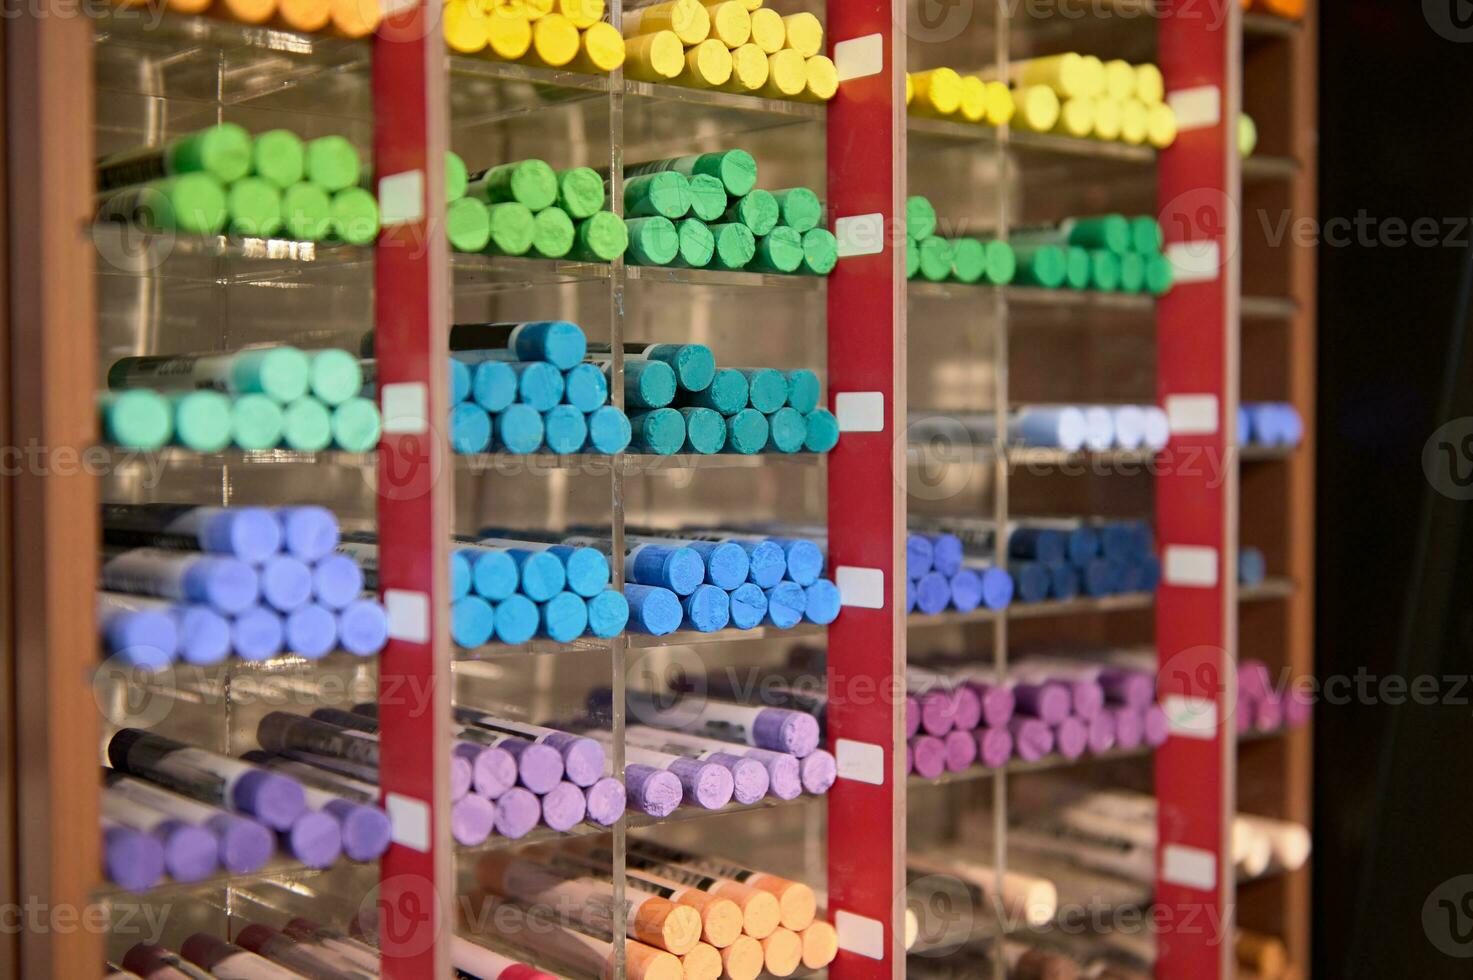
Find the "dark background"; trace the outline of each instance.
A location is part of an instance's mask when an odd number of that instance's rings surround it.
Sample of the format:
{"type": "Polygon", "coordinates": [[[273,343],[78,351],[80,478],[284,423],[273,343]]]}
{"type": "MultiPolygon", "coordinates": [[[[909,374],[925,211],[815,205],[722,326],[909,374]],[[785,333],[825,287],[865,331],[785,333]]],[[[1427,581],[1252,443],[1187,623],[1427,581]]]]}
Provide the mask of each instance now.
{"type": "MultiPolygon", "coordinates": [[[[1445,421],[1473,415],[1473,355],[1464,341],[1469,311],[1459,308],[1460,278],[1470,255],[1469,231],[1463,227],[1455,243],[1438,247],[1320,247],[1317,658],[1319,674],[1440,675],[1473,673],[1473,505],[1434,493],[1422,467],[1422,448],[1445,421]]],[[[1473,875],[1473,690],[1463,689],[1461,705],[1319,705],[1316,714],[1314,968],[1315,977],[1473,977],[1473,960],[1438,951],[1423,924],[1423,908],[1434,888],[1457,875],[1473,875]]],[[[1473,23],[1460,42],[1438,35],[1421,0],[1322,0],[1320,218],[1370,216],[1467,222],[1473,209],[1473,23]]],[[[1469,878],[1463,927],[1463,954],[1473,956],[1473,884],[1469,878]]],[[[1473,22],[1473,2],[1438,0],[1445,23],[1450,7],[1473,22]]],[[[1447,910],[1433,916],[1447,935],[1447,910]]]]}

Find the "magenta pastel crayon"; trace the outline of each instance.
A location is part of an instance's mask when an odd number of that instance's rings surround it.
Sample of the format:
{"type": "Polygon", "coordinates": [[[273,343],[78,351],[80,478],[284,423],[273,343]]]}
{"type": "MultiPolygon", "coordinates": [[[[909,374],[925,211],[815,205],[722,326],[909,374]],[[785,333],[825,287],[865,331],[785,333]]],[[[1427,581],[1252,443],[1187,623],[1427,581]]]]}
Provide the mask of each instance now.
{"type": "Polygon", "coordinates": [[[104,818],[101,822],[103,834],[103,869],[109,880],[128,890],[140,891],[153,887],[162,878],[165,863],[162,843],[155,837],[109,821],[104,818]]]}
{"type": "Polygon", "coordinates": [[[935,779],[944,772],[946,763],[946,746],[940,738],[922,734],[912,739],[910,743],[914,756],[914,766],[916,774],[927,779],[935,779]]]}
{"type": "Polygon", "coordinates": [[[1240,695],[1257,700],[1266,697],[1272,690],[1272,676],[1267,664],[1260,660],[1245,660],[1238,665],[1238,688],[1240,695]]]}
{"type": "Polygon", "coordinates": [[[1138,749],[1144,742],[1144,716],[1142,711],[1126,706],[1112,706],[1107,708],[1105,714],[1113,720],[1115,735],[1115,743],[1118,748],[1125,750],[1138,749]]]}
{"type": "Polygon", "coordinates": [[[311,868],[326,868],[334,864],[342,852],[342,839],[340,824],[329,815],[317,810],[307,810],[298,817],[291,827],[280,832],[279,836],[282,846],[298,860],[311,868]]]}
{"type": "Polygon", "coordinates": [[[629,804],[649,816],[660,817],[668,816],[679,806],[683,796],[680,780],[673,773],[638,763],[625,765],[625,777],[629,804]]]}
{"type": "Polygon", "coordinates": [[[980,696],[974,687],[963,684],[953,690],[953,699],[955,728],[969,732],[978,727],[982,720],[983,708],[980,696]]]}
{"type": "Polygon", "coordinates": [[[955,699],[951,691],[936,686],[929,690],[916,692],[916,697],[918,701],[921,727],[927,734],[940,737],[953,729],[956,724],[956,708],[955,699]]]}
{"type": "Polygon", "coordinates": [[[1108,700],[1116,704],[1122,704],[1138,710],[1145,709],[1155,698],[1155,681],[1152,675],[1144,672],[1108,666],[1101,669],[1097,678],[1108,700]]]}
{"type": "Polygon", "coordinates": [[[978,695],[981,706],[981,724],[993,728],[1004,727],[1015,712],[1015,696],[1012,688],[1005,685],[999,685],[978,681],[969,681],[966,686],[978,695]]]}
{"type": "Polygon", "coordinates": [[[517,761],[502,748],[485,746],[464,740],[455,740],[452,745],[452,753],[470,763],[472,775],[472,787],[477,794],[491,800],[498,798],[517,781],[517,761]]]}
{"type": "Polygon", "coordinates": [[[1254,707],[1253,726],[1257,731],[1276,731],[1284,726],[1284,714],[1283,701],[1278,695],[1271,692],[1268,696],[1256,702],[1254,707]]]}
{"type": "Polygon", "coordinates": [[[947,771],[956,772],[969,768],[976,760],[978,749],[975,739],[970,730],[963,731],[954,729],[946,734],[943,739],[946,754],[945,763],[947,771]]]}
{"type": "Polygon", "coordinates": [[[586,811],[589,820],[603,826],[611,826],[617,821],[627,807],[627,795],[624,785],[616,779],[609,777],[603,777],[584,790],[586,811]]]}
{"type": "Polygon", "coordinates": [[[525,788],[518,786],[508,790],[494,803],[494,828],[496,832],[509,839],[518,839],[536,827],[541,818],[541,803],[537,796],[525,788]]]}
{"type": "Polygon", "coordinates": [[[1240,696],[1237,702],[1234,716],[1235,730],[1238,735],[1243,735],[1253,731],[1257,713],[1257,700],[1240,696]]]}
{"type": "Polygon", "coordinates": [[[560,832],[565,832],[582,822],[586,814],[586,802],[582,789],[569,781],[564,780],[541,798],[542,822],[549,827],[560,832]]]}
{"type": "Polygon", "coordinates": [[[802,784],[804,791],[812,795],[822,795],[827,793],[837,779],[837,765],[835,757],[826,750],[818,749],[800,761],[802,784]]]}
{"type": "Polygon", "coordinates": [[[1093,754],[1100,754],[1108,751],[1117,745],[1117,737],[1115,721],[1113,715],[1108,712],[1102,711],[1098,714],[1085,720],[1087,729],[1087,738],[1088,750],[1093,754]]]}
{"type": "Polygon", "coordinates": [[[1087,722],[1073,715],[1066,717],[1054,727],[1055,747],[1059,754],[1070,760],[1076,759],[1083,755],[1089,744],[1089,734],[1087,722]]]}
{"type": "Polygon", "coordinates": [[[1158,747],[1165,742],[1169,735],[1169,725],[1164,710],[1158,705],[1151,705],[1144,714],[1144,730],[1146,743],[1153,748],[1158,747]]]}
{"type": "Polygon", "coordinates": [[[1062,684],[1046,681],[1041,683],[1021,682],[1012,685],[1016,713],[1035,717],[1049,725],[1056,725],[1069,715],[1071,700],[1069,692],[1062,684]]]}
{"type": "Polygon", "coordinates": [[[218,843],[214,834],[207,830],[176,818],[165,812],[111,791],[103,791],[100,802],[101,816],[111,825],[124,826],[157,839],[162,848],[164,868],[172,879],[182,882],[199,881],[212,873],[218,865],[218,843]]]}
{"type": "Polygon", "coordinates": [[[1073,714],[1087,720],[1098,716],[1104,708],[1106,698],[1102,686],[1093,680],[1072,679],[1065,682],[1071,697],[1071,709],[1073,714]]]}
{"type": "Polygon", "coordinates": [[[1302,692],[1291,689],[1284,698],[1285,723],[1292,727],[1299,727],[1305,725],[1311,720],[1313,712],[1313,704],[1310,698],[1302,692]]]}
{"type": "Polygon", "coordinates": [[[1013,754],[1013,738],[1007,728],[979,728],[973,733],[977,746],[977,756],[984,766],[995,769],[1004,766],[1013,754]]]}
{"type": "Polygon", "coordinates": [[[914,770],[914,754],[911,745],[907,743],[905,747],[905,771],[907,776],[913,774],[914,770]]]}
{"type": "Polygon", "coordinates": [[[905,723],[907,739],[913,738],[921,730],[921,712],[919,702],[915,696],[907,694],[905,702],[905,723]]]}
{"type": "Polygon", "coordinates": [[[451,824],[452,836],[459,845],[466,846],[476,846],[489,838],[494,827],[498,813],[497,804],[477,794],[469,794],[451,805],[451,824]]]}
{"type": "Polygon", "coordinates": [[[1055,746],[1055,738],[1053,729],[1041,720],[1025,715],[1016,715],[1008,721],[1008,730],[1012,737],[1016,756],[1026,762],[1037,761],[1051,753],[1055,746]]]}

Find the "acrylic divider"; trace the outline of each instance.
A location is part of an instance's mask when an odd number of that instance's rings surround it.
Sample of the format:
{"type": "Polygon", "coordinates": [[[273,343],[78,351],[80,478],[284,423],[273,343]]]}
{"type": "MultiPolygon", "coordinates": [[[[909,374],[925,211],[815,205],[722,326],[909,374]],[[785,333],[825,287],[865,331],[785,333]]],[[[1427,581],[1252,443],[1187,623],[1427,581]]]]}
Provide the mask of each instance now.
{"type": "Polygon", "coordinates": [[[380,658],[380,789],[393,825],[393,844],[381,859],[378,906],[382,977],[399,980],[450,975],[449,934],[454,928],[454,855],[449,831],[450,663],[447,578],[452,482],[447,434],[437,421],[449,417],[446,370],[451,279],[442,221],[449,104],[437,0],[419,0],[386,16],[373,42],[374,166],[384,220],[375,255],[375,328],[384,423],[377,463],[381,588],[390,621],[390,639],[380,658]],[[428,692],[430,697],[405,698],[404,691],[428,692]]]}
{"type": "MultiPolygon", "coordinates": [[[[1171,736],[1155,755],[1155,784],[1158,803],[1158,843],[1155,897],[1167,924],[1160,931],[1156,975],[1165,978],[1225,978],[1235,975],[1233,944],[1212,941],[1211,930],[1188,927],[1191,922],[1221,921],[1231,928],[1235,881],[1229,830],[1235,807],[1236,742],[1231,695],[1236,646],[1238,469],[1226,467],[1226,480],[1215,480],[1199,470],[1164,471],[1156,476],[1156,517],[1165,568],[1155,607],[1161,694],[1171,725],[1171,736]]],[[[1193,0],[1168,0],[1159,22],[1160,63],[1182,123],[1177,142],[1158,156],[1158,199],[1167,252],[1178,272],[1176,287],[1159,301],[1157,319],[1158,397],[1172,419],[1171,453],[1200,452],[1224,459],[1237,440],[1239,329],[1238,323],[1241,172],[1233,134],[1241,107],[1241,8],[1228,3],[1228,17],[1219,25],[1192,14],[1193,0]]]]}
{"type": "Polygon", "coordinates": [[[839,935],[840,951],[828,974],[837,980],[904,976],[904,929],[906,795],[903,756],[903,697],[906,639],[904,589],[906,379],[904,230],[895,224],[905,202],[905,45],[894,40],[906,16],[905,0],[835,0],[827,6],[827,35],[843,84],[827,109],[828,204],[843,255],[827,285],[829,390],[846,437],[828,458],[829,561],[845,599],[845,612],[828,629],[829,738],[840,770],[828,802],[828,895],[839,935]],[[862,685],[878,697],[848,697],[862,685]]]}

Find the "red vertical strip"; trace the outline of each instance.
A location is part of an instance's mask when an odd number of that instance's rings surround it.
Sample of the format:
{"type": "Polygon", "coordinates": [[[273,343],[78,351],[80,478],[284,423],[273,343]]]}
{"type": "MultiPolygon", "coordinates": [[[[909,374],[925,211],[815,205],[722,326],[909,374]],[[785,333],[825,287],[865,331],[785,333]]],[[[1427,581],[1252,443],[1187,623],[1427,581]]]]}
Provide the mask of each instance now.
{"type": "Polygon", "coordinates": [[[375,110],[374,171],[385,206],[386,225],[378,242],[375,272],[375,325],[380,399],[386,411],[377,467],[381,587],[388,597],[394,634],[380,658],[381,788],[395,822],[396,842],[383,857],[377,906],[384,977],[402,980],[449,976],[448,935],[454,858],[449,842],[449,651],[445,625],[450,494],[443,420],[448,416],[445,361],[447,348],[448,258],[441,225],[448,106],[438,22],[422,0],[386,19],[374,43],[372,75],[375,110]],[[390,223],[405,206],[389,202],[407,198],[408,221],[390,223]]]}
{"type": "MultiPolygon", "coordinates": [[[[893,10],[889,0],[835,0],[828,5],[826,31],[833,45],[876,36],[883,55],[879,73],[843,81],[827,113],[828,198],[831,221],[878,214],[884,226],[869,237],[877,252],[841,258],[828,284],[828,368],[831,393],[871,392],[884,397],[885,428],[879,432],[846,432],[828,459],[829,565],[876,569],[884,574],[885,606],[881,610],[848,606],[829,629],[829,738],[881,747],[884,759],[882,784],[841,777],[829,795],[829,910],[851,913],[882,925],[881,959],[842,949],[829,974],[838,980],[903,976],[903,930],[896,927],[903,902],[905,819],[903,753],[899,753],[903,699],[895,697],[904,661],[904,565],[898,558],[905,517],[904,466],[894,460],[905,422],[904,280],[894,216],[904,213],[904,50],[893,45],[894,24],[903,23],[904,9],[893,10]]],[[[874,934],[862,925],[854,933],[868,939],[874,934]]],[[[863,942],[849,939],[841,922],[841,944],[863,942]]]]}
{"type": "Polygon", "coordinates": [[[1157,532],[1161,546],[1211,547],[1218,555],[1215,587],[1161,584],[1156,619],[1162,694],[1215,702],[1217,725],[1208,738],[1173,735],[1155,756],[1159,843],[1156,898],[1162,909],[1156,976],[1176,980],[1210,980],[1232,976],[1230,915],[1234,890],[1228,817],[1233,804],[1235,735],[1229,679],[1235,644],[1237,463],[1229,454],[1237,407],[1238,177],[1234,137],[1238,108],[1238,3],[1220,0],[1204,6],[1196,0],[1169,0],[1160,20],[1160,58],[1169,93],[1211,88],[1218,92],[1219,122],[1199,129],[1188,119],[1176,143],[1159,156],[1159,201],[1167,248],[1179,243],[1216,243],[1221,260],[1210,279],[1179,283],[1158,306],[1158,393],[1164,405],[1173,397],[1209,395],[1217,399],[1218,423],[1210,434],[1173,433],[1170,454],[1181,465],[1165,468],[1156,483],[1157,532]],[[1177,846],[1216,856],[1213,884],[1165,871],[1167,850],[1177,846]]]}

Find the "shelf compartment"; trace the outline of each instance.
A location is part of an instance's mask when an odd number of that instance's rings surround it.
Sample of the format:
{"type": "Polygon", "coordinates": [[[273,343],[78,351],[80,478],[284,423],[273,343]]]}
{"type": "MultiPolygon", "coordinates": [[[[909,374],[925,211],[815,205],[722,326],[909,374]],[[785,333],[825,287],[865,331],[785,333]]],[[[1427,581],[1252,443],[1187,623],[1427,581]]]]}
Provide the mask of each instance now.
{"type": "Polygon", "coordinates": [[[633,164],[663,148],[687,152],[741,145],[741,136],[782,127],[803,127],[815,136],[820,146],[827,117],[827,107],[822,104],[784,100],[626,79],[622,85],[625,98],[623,119],[625,160],[633,164]]]}
{"type": "Polygon", "coordinates": [[[976,143],[999,148],[1007,148],[1026,154],[1112,161],[1140,165],[1152,165],[1156,160],[1157,152],[1153,147],[1132,145],[1121,142],[1026,132],[954,120],[911,115],[907,117],[907,130],[912,139],[912,147],[951,146],[962,143],[976,143]]]}
{"type": "MultiPolygon", "coordinates": [[[[1035,603],[1016,603],[1003,610],[978,609],[967,613],[952,611],[930,616],[913,612],[907,617],[908,627],[963,625],[996,621],[1003,614],[1011,620],[1099,614],[1150,609],[1156,604],[1152,593],[1132,593],[1104,597],[1063,600],[1047,600],[1035,603]]],[[[1239,587],[1238,594],[1240,603],[1286,598],[1294,593],[1293,582],[1284,578],[1274,577],[1257,586],[1239,587]]]]}
{"type": "Polygon", "coordinates": [[[473,650],[457,649],[454,659],[456,663],[492,662],[526,657],[602,651],[610,651],[614,642],[621,638],[625,640],[627,649],[634,650],[692,646],[707,646],[715,644],[790,639],[810,639],[824,636],[827,628],[807,622],[788,629],[760,626],[747,630],[730,628],[708,633],[685,630],[659,636],[631,633],[612,638],[581,637],[565,644],[539,638],[520,645],[490,644],[473,650]]]}
{"type": "Polygon", "coordinates": [[[827,277],[795,274],[773,274],[753,271],[685,268],[628,265],[625,270],[628,280],[647,283],[736,288],[778,288],[812,293],[821,292],[827,289],[827,277]]]}
{"type": "Polygon", "coordinates": [[[1243,320],[1291,320],[1299,314],[1298,302],[1288,298],[1263,296],[1245,296],[1240,299],[1239,308],[1240,315],[1243,320]]]}
{"type": "Polygon", "coordinates": [[[1274,180],[1291,180],[1300,174],[1301,168],[1297,160],[1291,157],[1281,156],[1250,156],[1242,161],[1242,177],[1245,182],[1258,182],[1274,180]]]}

